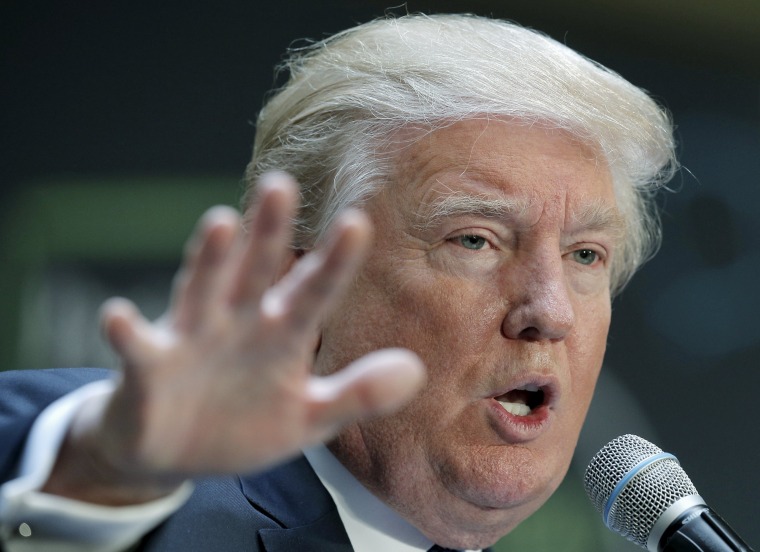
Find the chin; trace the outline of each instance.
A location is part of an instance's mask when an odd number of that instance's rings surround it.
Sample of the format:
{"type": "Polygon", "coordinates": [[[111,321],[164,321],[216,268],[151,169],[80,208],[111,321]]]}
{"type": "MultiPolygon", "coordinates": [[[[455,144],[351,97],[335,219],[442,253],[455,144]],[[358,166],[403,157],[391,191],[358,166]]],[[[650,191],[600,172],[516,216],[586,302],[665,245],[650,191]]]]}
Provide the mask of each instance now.
{"type": "Polygon", "coordinates": [[[497,446],[482,448],[469,455],[455,455],[449,463],[439,464],[439,473],[450,493],[465,502],[485,510],[499,510],[514,509],[523,507],[537,509],[552,495],[563,479],[569,466],[570,458],[547,451],[541,452],[529,447],[515,446],[497,446]]]}
{"type": "Polygon", "coordinates": [[[492,469],[487,475],[481,474],[467,484],[461,477],[457,482],[449,480],[447,486],[452,500],[440,510],[442,517],[439,521],[437,534],[427,535],[433,540],[443,546],[458,549],[481,549],[492,545],[540,508],[553,493],[562,480],[561,476],[543,475],[528,469],[519,470],[519,475],[513,469],[505,471],[492,469]]]}

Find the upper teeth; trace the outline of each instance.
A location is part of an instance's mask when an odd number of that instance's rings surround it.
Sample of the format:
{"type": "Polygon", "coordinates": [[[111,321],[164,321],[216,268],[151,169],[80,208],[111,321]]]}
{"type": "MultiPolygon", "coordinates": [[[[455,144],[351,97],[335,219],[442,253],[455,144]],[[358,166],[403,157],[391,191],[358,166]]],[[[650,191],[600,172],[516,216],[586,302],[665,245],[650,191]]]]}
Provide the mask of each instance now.
{"type": "MultiPolygon", "coordinates": [[[[503,400],[499,400],[499,402],[506,411],[516,416],[525,416],[531,413],[531,407],[521,402],[512,402],[503,400]]],[[[526,385],[516,388],[516,390],[532,392],[538,392],[540,389],[538,385],[534,384],[526,384],[526,385]]]]}
{"type": "Polygon", "coordinates": [[[531,409],[528,405],[520,403],[515,403],[503,401],[498,401],[506,411],[514,415],[519,416],[524,416],[528,415],[531,411],[531,409]]]}

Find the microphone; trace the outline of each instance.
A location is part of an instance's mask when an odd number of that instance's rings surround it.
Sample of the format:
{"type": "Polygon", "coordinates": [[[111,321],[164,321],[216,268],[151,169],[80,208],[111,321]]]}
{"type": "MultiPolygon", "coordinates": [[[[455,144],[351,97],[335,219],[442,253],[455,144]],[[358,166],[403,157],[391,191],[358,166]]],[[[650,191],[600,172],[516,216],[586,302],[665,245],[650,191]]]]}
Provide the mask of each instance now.
{"type": "Polygon", "coordinates": [[[708,507],[675,457],[636,435],[623,435],[606,444],[590,462],[584,475],[584,485],[587,494],[599,512],[608,528],[651,552],[749,552],[753,551],[729,526],[726,522],[708,507]]]}

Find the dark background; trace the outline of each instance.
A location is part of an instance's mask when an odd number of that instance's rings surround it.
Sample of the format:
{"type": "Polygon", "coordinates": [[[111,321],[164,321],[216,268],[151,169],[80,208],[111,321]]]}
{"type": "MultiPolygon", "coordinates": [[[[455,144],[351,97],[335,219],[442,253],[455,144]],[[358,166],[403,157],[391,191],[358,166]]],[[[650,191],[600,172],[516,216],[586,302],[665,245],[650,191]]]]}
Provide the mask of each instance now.
{"type": "MultiPolygon", "coordinates": [[[[318,38],[385,13],[388,3],[339,1],[95,2],[47,2],[3,2],[0,8],[0,329],[0,369],[101,362],[105,352],[89,343],[99,301],[115,292],[135,297],[148,313],[159,313],[182,240],[203,208],[214,202],[236,203],[243,168],[250,154],[256,114],[274,79],[273,67],[296,38],[318,38]]],[[[662,249],[616,301],[605,374],[578,451],[579,468],[607,439],[623,432],[637,432],[677,455],[702,494],[753,546],[759,547],[760,427],[753,397],[760,381],[760,338],[755,317],[760,307],[757,278],[760,268],[760,7],[758,0],[690,1],[485,1],[451,2],[412,2],[389,11],[469,12],[511,19],[539,29],[617,71],[649,91],[674,113],[683,169],[662,199],[665,238],[662,249]]],[[[608,550],[623,550],[624,542],[615,540],[608,550]]]]}

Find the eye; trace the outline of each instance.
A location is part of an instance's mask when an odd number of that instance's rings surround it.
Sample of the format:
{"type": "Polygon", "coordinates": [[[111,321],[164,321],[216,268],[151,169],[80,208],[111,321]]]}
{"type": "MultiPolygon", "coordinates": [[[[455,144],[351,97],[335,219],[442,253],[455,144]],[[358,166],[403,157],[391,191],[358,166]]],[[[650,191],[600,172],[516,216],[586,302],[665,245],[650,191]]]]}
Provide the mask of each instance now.
{"type": "Polygon", "coordinates": [[[464,234],[466,235],[457,236],[455,239],[459,244],[468,249],[473,250],[480,250],[487,244],[487,240],[481,236],[470,234],[464,234]]]}
{"type": "Polygon", "coordinates": [[[580,249],[572,252],[574,260],[581,264],[586,265],[591,265],[595,263],[599,258],[598,253],[593,250],[589,249],[580,249]]]}

